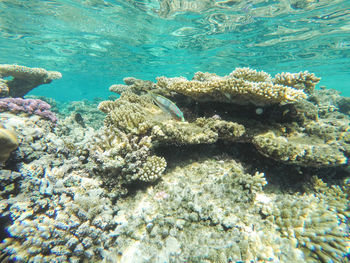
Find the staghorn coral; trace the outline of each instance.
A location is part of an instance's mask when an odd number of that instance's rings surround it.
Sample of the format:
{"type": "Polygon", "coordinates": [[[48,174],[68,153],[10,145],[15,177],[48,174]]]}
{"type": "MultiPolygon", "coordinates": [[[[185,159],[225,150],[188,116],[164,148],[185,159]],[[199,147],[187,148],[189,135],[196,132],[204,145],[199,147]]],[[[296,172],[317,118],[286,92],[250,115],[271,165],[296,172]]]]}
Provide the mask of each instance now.
{"type": "Polygon", "coordinates": [[[0,64],[0,96],[5,97],[9,96],[12,97],[22,97],[30,91],[36,87],[42,84],[46,84],[50,83],[53,79],[59,79],[63,76],[60,72],[52,71],[47,71],[41,68],[31,68],[23,66],[15,65],[4,64],[0,64]],[[1,79],[1,78],[10,77],[11,75],[12,79],[7,80],[1,79]]]}
{"type": "Polygon", "coordinates": [[[164,92],[175,92],[189,97],[198,101],[215,101],[233,103],[243,105],[252,104],[258,106],[264,106],[282,103],[291,103],[298,101],[307,97],[303,90],[296,89],[292,87],[281,85],[273,81],[267,73],[254,71],[248,68],[236,68],[232,73],[224,77],[220,77],[215,74],[197,72],[191,82],[182,77],[173,78],[157,77],[157,87],[164,92]]]}
{"type": "Polygon", "coordinates": [[[5,129],[1,124],[0,126],[0,146],[1,144],[0,153],[0,163],[3,162],[5,162],[9,157],[12,151],[13,151],[18,147],[19,143],[17,139],[16,134],[12,131],[8,129],[5,129]]]}

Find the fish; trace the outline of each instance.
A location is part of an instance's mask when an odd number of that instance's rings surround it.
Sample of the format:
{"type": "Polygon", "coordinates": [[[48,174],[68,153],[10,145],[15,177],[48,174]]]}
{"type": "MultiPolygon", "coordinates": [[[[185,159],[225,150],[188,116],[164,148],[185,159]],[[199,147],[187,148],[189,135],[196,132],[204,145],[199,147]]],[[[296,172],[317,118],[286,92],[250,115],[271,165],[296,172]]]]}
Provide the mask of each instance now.
{"type": "Polygon", "coordinates": [[[164,113],[169,114],[175,119],[180,121],[185,122],[185,120],[182,111],[177,107],[175,103],[165,97],[155,93],[149,91],[148,93],[150,96],[152,100],[164,113]]]}

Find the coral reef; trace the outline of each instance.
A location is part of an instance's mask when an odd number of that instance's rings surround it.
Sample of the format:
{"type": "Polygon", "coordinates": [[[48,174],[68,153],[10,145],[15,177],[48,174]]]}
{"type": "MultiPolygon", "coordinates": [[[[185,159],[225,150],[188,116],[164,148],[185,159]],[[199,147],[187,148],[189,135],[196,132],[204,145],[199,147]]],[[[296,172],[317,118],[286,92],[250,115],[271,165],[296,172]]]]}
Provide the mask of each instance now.
{"type": "Polygon", "coordinates": [[[126,133],[130,133],[136,136],[150,136],[153,145],[164,144],[170,144],[181,145],[207,143],[213,143],[224,137],[229,137],[231,141],[241,137],[244,133],[244,128],[242,125],[213,118],[200,118],[192,122],[180,122],[172,119],[151,102],[149,96],[140,96],[125,91],[120,98],[114,101],[105,101],[100,103],[99,109],[107,114],[105,121],[105,127],[114,127],[121,130],[126,133]]]}
{"type": "Polygon", "coordinates": [[[47,119],[53,122],[57,122],[57,118],[54,113],[50,111],[51,107],[48,103],[39,99],[33,99],[13,98],[0,98],[0,112],[4,112],[25,113],[30,115],[34,114],[39,116],[45,119],[47,119]]]}
{"type": "Polygon", "coordinates": [[[283,73],[272,77],[264,72],[244,68],[237,69],[227,76],[221,77],[208,73],[197,73],[194,80],[181,83],[191,90],[193,83],[210,83],[198,96],[170,88],[172,79],[164,79],[157,83],[129,78],[124,79],[126,85],[114,88],[122,95],[116,100],[87,102],[53,103],[58,116],[57,125],[39,116],[4,112],[0,116],[4,129],[16,132],[19,146],[10,156],[0,174],[0,210],[3,234],[7,230],[8,235],[0,244],[0,261],[6,259],[18,262],[119,262],[127,263],[168,262],[347,262],[350,243],[348,222],[350,214],[349,203],[350,186],[348,160],[350,153],[350,120],[346,112],[339,111],[343,98],[330,90],[314,90],[318,78],[306,71],[297,74],[283,73]],[[154,104],[149,95],[149,91],[169,97],[185,115],[185,121],[177,121],[154,104]],[[234,82],[249,89],[248,95],[226,96],[215,84],[224,86],[234,82]],[[275,90],[277,95],[269,98],[252,93],[251,87],[268,87],[275,90]],[[105,117],[103,127],[97,122],[102,122],[102,113],[105,117]]]}
{"type": "Polygon", "coordinates": [[[47,71],[41,68],[31,68],[23,66],[15,65],[4,64],[0,64],[0,97],[5,97],[9,96],[12,97],[22,97],[30,91],[36,87],[42,84],[46,84],[50,83],[53,79],[59,79],[63,76],[60,72],[52,71],[47,71]],[[6,77],[13,77],[10,79],[3,79],[6,77]]]}
{"type": "Polygon", "coordinates": [[[0,125],[0,146],[1,144],[0,153],[0,163],[3,162],[5,162],[9,157],[11,152],[15,150],[18,146],[19,142],[18,141],[15,133],[10,130],[6,129],[0,125]]]}
{"type": "Polygon", "coordinates": [[[343,191],[338,197],[338,202],[311,194],[274,194],[263,191],[266,180],[263,174],[257,172],[253,175],[247,174],[241,164],[233,160],[224,159],[219,161],[205,160],[177,166],[165,174],[161,183],[147,191],[119,202],[120,211],[116,220],[124,222],[114,230],[120,235],[118,239],[122,262],[145,262],[149,260],[156,262],[172,261],[177,262],[335,262],[342,262],[350,243],[347,227],[339,213],[335,210],[333,204],[339,202],[348,203],[348,198],[343,191]]]}
{"type": "Polygon", "coordinates": [[[121,94],[120,98],[114,101],[104,101],[99,104],[99,109],[107,114],[105,121],[105,126],[104,130],[94,144],[91,150],[91,155],[96,164],[96,173],[104,175],[108,185],[121,184],[129,184],[135,181],[153,182],[160,178],[166,167],[166,162],[164,158],[154,155],[153,149],[162,145],[186,145],[206,143],[214,143],[221,139],[227,138],[231,141],[235,141],[244,134],[244,127],[238,124],[215,119],[207,119],[201,118],[192,123],[176,121],[172,119],[151,102],[149,96],[139,96],[128,91],[121,94]]]}
{"type": "Polygon", "coordinates": [[[92,178],[89,173],[91,169],[86,161],[89,143],[96,135],[94,130],[89,127],[83,128],[69,117],[65,120],[59,120],[57,126],[53,127],[50,121],[42,119],[35,115],[27,116],[4,113],[0,115],[1,122],[7,127],[15,130],[20,140],[20,145],[10,161],[18,164],[19,173],[1,170],[0,175],[0,191],[1,195],[0,208],[2,216],[9,216],[13,221],[7,230],[10,236],[1,245],[1,252],[6,254],[9,259],[14,259],[18,262],[43,261],[48,262],[55,259],[61,262],[78,262],[82,260],[98,261],[105,257],[105,247],[108,251],[109,244],[113,244],[115,237],[109,235],[109,230],[115,226],[114,216],[117,208],[113,206],[107,191],[101,187],[102,182],[98,177],[92,178]]]}
{"type": "Polygon", "coordinates": [[[268,157],[278,160],[290,163],[294,163],[305,166],[335,166],[342,165],[347,163],[347,159],[340,147],[336,147],[333,145],[326,144],[317,137],[305,136],[305,134],[297,134],[288,138],[284,136],[276,136],[273,132],[266,133],[255,136],[252,142],[259,152],[268,157]]]}
{"type": "Polygon", "coordinates": [[[83,174],[76,172],[69,173],[66,169],[70,166],[64,166],[60,168],[44,169],[39,164],[24,165],[21,169],[21,174],[3,171],[0,173],[1,179],[1,187],[5,184],[8,189],[10,184],[15,184],[15,190],[20,192],[14,197],[0,201],[3,215],[9,214],[14,222],[7,230],[12,237],[5,239],[0,246],[2,252],[8,254],[10,259],[14,259],[18,262],[49,262],[54,260],[61,262],[79,262],[82,258],[93,261],[103,258],[105,247],[113,243],[115,237],[109,233],[108,229],[115,227],[114,215],[116,211],[113,207],[104,190],[99,187],[100,181],[88,178],[83,174]]]}
{"type": "Polygon", "coordinates": [[[147,81],[144,87],[141,80],[126,81],[127,86],[122,84],[121,97],[115,101],[105,101],[98,106],[102,111],[108,114],[105,121],[107,127],[115,127],[126,133],[131,133],[137,136],[151,136],[152,146],[157,146],[166,144],[185,145],[206,143],[211,144],[219,141],[251,143],[262,155],[275,160],[296,165],[318,167],[347,165],[349,144],[348,138],[350,134],[348,129],[349,123],[346,119],[338,121],[319,118],[320,106],[313,103],[318,94],[313,89],[320,79],[307,71],[296,74],[286,73],[277,74],[273,80],[267,73],[246,68],[237,68],[229,76],[219,77],[215,74],[198,72],[190,82],[181,78],[167,79],[163,77],[159,78],[157,84],[152,85],[147,81]],[[151,89],[159,93],[169,96],[178,103],[185,116],[186,122],[180,123],[166,116],[150,102],[149,96],[142,94],[151,89]],[[226,86],[232,89],[236,86],[229,81],[240,82],[246,91],[233,96],[225,94],[226,86]],[[261,85],[268,85],[271,92],[278,95],[262,97],[252,91],[261,92],[261,85]],[[311,101],[292,99],[294,92],[305,98],[308,92],[311,101]],[[285,85],[282,92],[276,85],[285,85]],[[257,88],[251,89],[252,85],[257,88]]]}

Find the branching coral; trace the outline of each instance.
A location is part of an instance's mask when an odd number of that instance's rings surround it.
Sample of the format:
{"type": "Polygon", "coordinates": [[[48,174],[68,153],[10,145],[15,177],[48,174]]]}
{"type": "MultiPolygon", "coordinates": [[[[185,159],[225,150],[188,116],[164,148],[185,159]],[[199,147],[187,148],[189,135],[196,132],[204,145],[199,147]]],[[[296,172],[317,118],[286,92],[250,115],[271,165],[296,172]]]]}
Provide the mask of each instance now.
{"type": "MultiPolygon", "coordinates": [[[[130,132],[134,134],[151,136],[153,145],[166,144],[184,145],[189,144],[214,143],[219,140],[233,142],[249,142],[264,156],[280,161],[296,165],[318,167],[346,165],[350,153],[348,123],[339,121],[319,119],[317,106],[310,101],[304,100],[306,93],[311,93],[320,79],[313,74],[307,72],[278,74],[273,78],[265,72],[253,70],[249,68],[236,68],[229,76],[220,77],[213,73],[207,73],[197,72],[191,81],[181,78],[171,78],[159,77],[156,86],[148,82],[143,86],[142,81],[131,78],[126,83],[130,85],[125,88],[120,99],[114,102],[104,102],[100,104],[100,109],[108,114],[106,118],[106,125],[114,125],[126,132],[130,132]],[[170,97],[179,104],[184,113],[187,122],[179,123],[168,118],[152,104],[147,96],[136,96],[152,88],[157,92],[170,97]],[[256,112],[255,116],[246,114],[246,110],[256,112]],[[256,118],[258,109],[261,116],[256,118]]],[[[315,98],[315,91],[311,99],[315,98]]]]}
{"type": "Polygon", "coordinates": [[[304,71],[306,72],[292,73],[284,72],[276,75],[274,79],[273,80],[275,84],[279,84],[292,87],[296,89],[302,90],[307,93],[310,94],[314,91],[315,85],[321,80],[312,73],[307,72],[309,71],[304,71]]]}
{"type": "Polygon", "coordinates": [[[114,127],[106,127],[103,136],[95,142],[91,150],[91,155],[97,165],[94,170],[103,177],[106,183],[112,187],[119,186],[132,183],[136,181],[153,182],[159,178],[160,178],[166,167],[166,162],[164,158],[159,157],[152,155],[150,137],[143,137],[140,139],[136,137],[132,138],[120,130],[114,127]]]}
{"type": "Polygon", "coordinates": [[[0,66],[0,97],[8,97],[6,96],[14,97],[22,97],[30,91],[36,87],[42,84],[46,84],[50,83],[53,79],[59,79],[63,76],[60,72],[52,71],[47,71],[41,68],[31,68],[17,65],[1,64],[0,66]],[[12,79],[7,80],[1,79],[1,78],[10,77],[11,75],[12,79]]]}
{"type": "Polygon", "coordinates": [[[213,143],[220,139],[229,137],[231,141],[236,140],[244,134],[244,127],[236,123],[206,118],[200,118],[191,123],[172,120],[170,116],[164,114],[157,106],[153,105],[148,96],[140,96],[125,91],[117,101],[105,101],[100,103],[99,109],[106,113],[105,127],[115,127],[126,133],[131,133],[137,136],[151,136],[152,144],[175,144],[179,145],[190,144],[213,143]]]}
{"type": "Polygon", "coordinates": [[[0,112],[7,112],[5,111],[16,113],[23,113],[31,115],[34,114],[40,116],[53,122],[57,122],[57,119],[54,113],[50,110],[51,106],[47,103],[46,102],[39,99],[33,99],[11,98],[0,98],[0,112]]]}

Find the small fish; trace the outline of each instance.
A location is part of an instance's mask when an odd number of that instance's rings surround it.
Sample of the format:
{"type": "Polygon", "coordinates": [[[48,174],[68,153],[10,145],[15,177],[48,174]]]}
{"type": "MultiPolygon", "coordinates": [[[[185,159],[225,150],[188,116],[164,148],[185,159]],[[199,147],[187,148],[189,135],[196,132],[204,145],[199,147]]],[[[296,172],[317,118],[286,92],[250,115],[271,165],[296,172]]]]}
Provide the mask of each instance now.
{"type": "Polygon", "coordinates": [[[150,92],[149,93],[153,102],[164,112],[171,115],[171,116],[177,120],[181,120],[183,123],[185,120],[183,114],[179,108],[177,107],[175,103],[174,103],[170,100],[158,94],[157,94],[150,92]]]}

